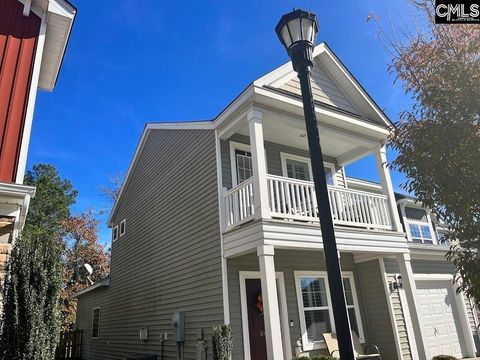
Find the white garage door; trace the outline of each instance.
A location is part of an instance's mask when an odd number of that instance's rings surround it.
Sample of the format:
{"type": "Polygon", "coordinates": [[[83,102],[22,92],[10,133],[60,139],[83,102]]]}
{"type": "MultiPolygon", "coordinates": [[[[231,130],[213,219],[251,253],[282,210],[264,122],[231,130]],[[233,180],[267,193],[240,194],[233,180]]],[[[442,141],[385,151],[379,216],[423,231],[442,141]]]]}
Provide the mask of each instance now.
{"type": "Polygon", "coordinates": [[[420,312],[422,316],[425,330],[425,335],[428,349],[431,357],[442,354],[451,355],[461,358],[465,355],[465,348],[454,292],[451,282],[447,281],[417,281],[417,290],[420,307],[420,312]]]}

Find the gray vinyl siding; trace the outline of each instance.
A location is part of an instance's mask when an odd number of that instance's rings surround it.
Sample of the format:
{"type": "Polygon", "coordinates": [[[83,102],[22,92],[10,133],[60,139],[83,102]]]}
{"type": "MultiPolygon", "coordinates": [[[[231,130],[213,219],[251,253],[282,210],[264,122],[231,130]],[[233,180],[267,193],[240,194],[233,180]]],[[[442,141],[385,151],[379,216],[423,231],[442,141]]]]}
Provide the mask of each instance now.
{"type": "Polygon", "coordinates": [[[170,335],[164,346],[165,357],[176,358],[176,345],[171,324],[172,312],[185,310],[185,359],[193,359],[199,330],[203,329],[211,351],[211,327],[223,322],[221,255],[216,167],[215,135],[213,131],[201,130],[152,130],[148,137],[130,177],[113,220],[114,225],[119,224],[122,219],[126,219],[126,233],[112,244],[111,280],[109,289],[93,291],[79,297],[77,327],[85,330],[84,345],[85,359],[124,359],[128,355],[143,353],[161,353],[161,334],[166,332],[170,335]],[[92,310],[94,306],[100,306],[100,338],[94,340],[90,338],[92,310]],[[148,341],[139,341],[139,329],[148,327],[148,341]]]}
{"type": "Polygon", "coordinates": [[[383,359],[398,359],[395,343],[394,332],[395,331],[392,327],[388,305],[383,282],[384,282],[378,259],[366,262],[360,263],[358,265],[364,300],[368,322],[371,342],[378,346],[383,359]]]}
{"type": "MultiPolygon", "coordinates": [[[[393,309],[395,320],[396,328],[399,339],[400,345],[402,352],[402,360],[411,360],[412,356],[407,329],[407,325],[404,312],[403,310],[399,292],[397,291],[392,291],[389,295],[390,299],[393,309]]],[[[387,274],[388,282],[394,283],[395,279],[394,274],[387,274]]]]}
{"type": "MultiPolygon", "coordinates": [[[[453,274],[455,270],[453,265],[447,261],[420,260],[416,260],[412,259],[411,262],[413,273],[422,274],[453,274]]],[[[399,269],[397,261],[394,259],[384,259],[385,264],[386,272],[392,274],[399,273],[399,269]]]]}
{"type": "MultiPolygon", "coordinates": [[[[360,113],[359,112],[335,83],[319,65],[318,61],[315,61],[315,65],[312,70],[312,77],[311,81],[314,100],[322,102],[356,114],[360,113]]],[[[301,95],[300,83],[298,78],[296,77],[281,86],[281,89],[291,92],[298,95],[301,95]]]]}
{"type": "MultiPolygon", "coordinates": [[[[293,327],[290,327],[291,348],[293,353],[297,342],[301,337],[300,322],[295,284],[294,271],[326,271],[323,252],[318,251],[282,250],[276,250],[274,259],[276,272],[282,272],[284,277],[288,315],[288,319],[293,321],[293,327]]],[[[234,346],[232,360],[239,360],[244,358],[243,347],[242,319],[241,308],[239,276],[239,271],[259,271],[259,264],[257,255],[253,253],[234,258],[228,260],[228,281],[229,295],[230,317],[231,324],[234,336],[234,346]]],[[[347,254],[341,253],[341,265],[343,271],[353,271],[363,328],[368,343],[368,328],[360,282],[355,263],[351,254],[347,254]]]]}
{"type": "MultiPolygon", "coordinates": [[[[309,152],[301,149],[294,148],[276,143],[265,141],[265,148],[267,163],[267,170],[269,174],[280,176],[283,176],[281,161],[281,152],[304,157],[309,158],[309,152]]],[[[243,135],[235,134],[228,141],[222,140],[221,144],[222,176],[223,186],[229,189],[232,187],[231,171],[230,145],[230,141],[236,142],[249,145],[249,138],[243,135]]],[[[338,186],[345,187],[343,171],[343,168],[337,166],[335,158],[328,156],[324,156],[325,161],[334,164],[336,168],[336,176],[335,176],[338,186]]]]}

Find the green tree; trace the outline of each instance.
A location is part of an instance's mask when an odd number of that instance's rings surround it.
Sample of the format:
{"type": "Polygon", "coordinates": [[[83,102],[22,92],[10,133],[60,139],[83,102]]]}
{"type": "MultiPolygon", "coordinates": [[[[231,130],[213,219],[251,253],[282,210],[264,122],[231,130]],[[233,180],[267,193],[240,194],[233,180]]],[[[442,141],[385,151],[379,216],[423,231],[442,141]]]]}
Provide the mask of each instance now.
{"type": "MultiPolygon", "coordinates": [[[[387,32],[380,28],[385,36],[387,46],[393,58],[391,66],[406,91],[415,101],[413,108],[402,113],[393,135],[391,144],[399,153],[392,166],[405,174],[407,179],[403,189],[415,194],[419,201],[431,209],[448,227],[448,239],[453,243],[447,256],[454,264],[458,275],[455,280],[470,297],[480,301],[480,160],[480,26],[468,24],[440,25],[434,23],[434,3],[430,0],[416,0],[411,2],[417,26],[414,31],[387,32]]],[[[377,21],[375,15],[368,18],[377,21]]]]}
{"type": "Polygon", "coordinates": [[[26,173],[25,184],[36,186],[37,190],[36,195],[32,200],[22,236],[16,239],[8,265],[8,274],[4,288],[4,311],[1,324],[0,355],[2,359],[43,360],[53,359],[58,340],[60,325],[60,293],[62,289],[62,277],[63,273],[62,254],[63,247],[62,236],[65,232],[63,224],[70,216],[70,206],[75,202],[76,192],[69,181],[61,179],[56,169],[50,165],[41,164],[34,166],[32,171],[26,173]]]}
{"type": "Polygon", "coordinates": [[[92,267],[93,271],[92,275],[88,277],[90,281],[95,282],[103,279],[108,275],[109,265],[109,255],[104,246],[98,243],[98,222],[95,218],[92,211],[90,210],[78,215],[72,216],[63,224],[66,234],[62,259],[64,263],[63,276],[63,286],[61,294],[62,330],[68,330],[74,327],[76,316],[77,300],[72,298],[72,295],[88,286],[87,281],[88,274],[83,266],[86,262],[92,267]]]}

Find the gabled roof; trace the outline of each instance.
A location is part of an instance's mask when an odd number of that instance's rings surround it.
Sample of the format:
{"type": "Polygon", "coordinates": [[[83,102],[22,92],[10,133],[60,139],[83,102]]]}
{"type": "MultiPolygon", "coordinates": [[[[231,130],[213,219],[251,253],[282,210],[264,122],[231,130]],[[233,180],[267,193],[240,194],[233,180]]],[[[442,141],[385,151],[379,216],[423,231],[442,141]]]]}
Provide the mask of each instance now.
{"type": "MultiPolygon", "coordinates": [[[[372,121],[379,125],[391,127],[393,124],[383,111],[368,94],[361,85],[326,43],[321,43],[315,47],[313,54],[314,60],[314,67],[312,70],[312,85],[315,100],[323,103],[328,106],[336,107],[340,110],[355,114],[372,121]]],[[[293,69],[290,61],[254,81],[255,86],[280,90],[295,93],[295,82],[298,82],[296,73],[293,69]]]]}
{"type": "MultiPolygon", "coordinates": [[[[183,129],[214,130],[230,117],[235,111],[254,99],[259,88],[278,91],[286,91],[281,87],[297,77],[290,61],[252,82],[213,119],[204,121],[169,122],[147,123],[144,129],[116,201],[107,222],[112,227],[112,220],[135,165],[151,130],[160,129],[166,130],[183,129]]],[[[393,124],[360,84],[333,52],[326,43],[321,43],[315,47],[313,55],[320,72],[324,71],[326,75],[337,89],[329,89],[333,92],[337,91],[342,93],[347,102],[351,102],[353,109],[358,111],[357,117],[374,122],[376,128],[391,128],[393,124]]],[[[336,107],[336,111],[352,113],[348,110],[325,102],[325,106],[336,107]]]]}

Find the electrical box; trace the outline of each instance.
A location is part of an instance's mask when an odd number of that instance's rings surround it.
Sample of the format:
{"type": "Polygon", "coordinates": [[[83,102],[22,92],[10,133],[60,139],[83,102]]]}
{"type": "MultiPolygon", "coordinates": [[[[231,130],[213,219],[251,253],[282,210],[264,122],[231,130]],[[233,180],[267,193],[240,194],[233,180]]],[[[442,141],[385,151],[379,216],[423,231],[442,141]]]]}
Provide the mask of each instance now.
{"type": "Polygon", "coordinates": [[[146,328],[141,328],[139,332],[139,333],[140,340],[142,340],[146,341],[148,337],[148,329],[146,328]]]}
{"type": "Polygon", "coordinates": [[[174,312],[172,316],[172,325],[174,329],[174,337],[176,342],[184,342],[185,334],[184,336],[185,331],[184,316],[184,312],[174,312]]]}

